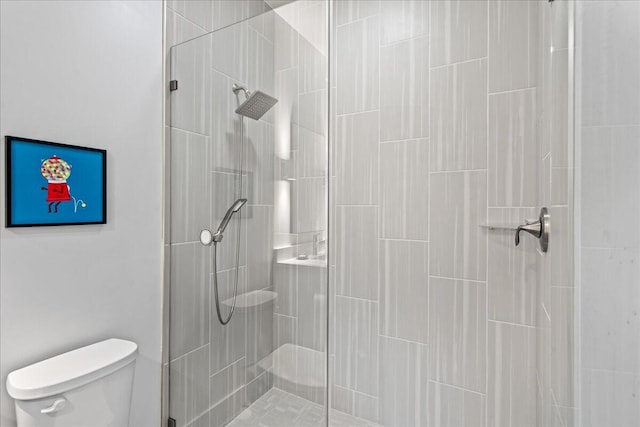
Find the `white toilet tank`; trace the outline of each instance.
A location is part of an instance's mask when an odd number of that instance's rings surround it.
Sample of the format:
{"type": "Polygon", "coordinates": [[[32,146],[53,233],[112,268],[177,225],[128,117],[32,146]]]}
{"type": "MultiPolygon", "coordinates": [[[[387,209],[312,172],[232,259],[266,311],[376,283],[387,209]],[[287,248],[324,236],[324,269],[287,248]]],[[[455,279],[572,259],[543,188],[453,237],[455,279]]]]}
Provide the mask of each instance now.
{"type": "Polygon", "coordinates": [[[17,427],[129,427],[129,417],[135,360],[137,356],[137,346],[134,342],[118,339],[109,339],[56,356],[10,373],[7,378],[7,389],[10,396],[15,399],[17,427]]]}

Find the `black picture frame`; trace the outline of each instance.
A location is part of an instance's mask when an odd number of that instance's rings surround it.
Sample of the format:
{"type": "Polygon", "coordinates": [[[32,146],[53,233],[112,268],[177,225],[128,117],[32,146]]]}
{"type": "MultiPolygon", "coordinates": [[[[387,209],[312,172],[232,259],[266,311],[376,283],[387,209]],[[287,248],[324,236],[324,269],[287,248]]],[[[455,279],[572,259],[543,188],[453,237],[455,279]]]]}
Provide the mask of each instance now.
{"type": "Polygon", "coordinates": [[[6,135],[5,140],[6,228],[28,227],[107,224],[107,151],[101,149],[6,135]],[[76,198],[73,194],[74,189],[79,189],[84,194],[89,195],[90,199],[76,198]],[[68,204],[62,202],[73,202],[73,215],[68,204]],[[41,186],[35,190],[35,187],[39,177],[41,186]],[[41,190],[47,190],[46,198],[41,190]],[[65,156],[71,163],[67,163],[65,156]],[[72,171],[78,175],[74,177],[72,171]]]}

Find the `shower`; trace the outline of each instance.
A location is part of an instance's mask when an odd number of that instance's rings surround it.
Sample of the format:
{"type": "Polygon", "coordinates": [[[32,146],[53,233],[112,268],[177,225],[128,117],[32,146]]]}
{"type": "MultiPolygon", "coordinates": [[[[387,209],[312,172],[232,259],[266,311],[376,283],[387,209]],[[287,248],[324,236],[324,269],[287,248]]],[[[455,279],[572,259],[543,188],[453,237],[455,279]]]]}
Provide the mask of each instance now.
{"type": "MultiPolygon", "coordinates": [[[[170,403],[179,425],[241,426],[330,425],[373,427],[440,425],[579,426],[572,420],[587,398],[596,425],[639,425],[640,415],[619,381],[630,367],[605,375],[619,360],[579,366],[579,336],[573,336],[579,299],[578,276],[592,275],[588,298],[610,296],[609,309],[631,333],[634,305],[619,307],[621,293],[610,292],[607,280],[614,268],[633,276],[630,252],[620,250],[623,264],[608,262],[595,271],[589,260],[612,255],[614,240],[623,246],[640,240],[632,233],[592,234],[600,218],[578,221],[575,195],[601,184],[600,193],[587,193],[596,211],[605,195],[638,177],[612,167],[604,179],[578,182],[576,159],[594,160],[589,170],[597,175],[606,167],[600,163],[623,153],[619,138],[639,139],[631,115],[608,114],[603,102],[615,98],[606,93],[586,111],[577,111],[579,85],[573,74],[575,58],[581,58],[572,27],[580,23],[572,10],[583,2],[590,21],[604,26],[602,34],[585,34],[595,43],[628,38],[640,2],[606,1],[441,1],[328,0],[275,2],[259,0],[253,18],[216,9],[216,24],[231,24],[171,48],[171,76],[184,89],[171,92],[172,145],[171,212],[171,306],[170,403]],[[207,224],[211,231],[205,236],[212,248],[202,248],[197,233],[207,224]],[[623,400],[629,415],[625,424],[615,406],[623,400]],[[574,136],[588,131],[589,140],[574,146],[574,136]],[[573,118],[589,119],[585,129],[574,128],[573,118]],[[583,390],[578,383],[585,370],[590,381],[583,390]],[[582,255],[573,251],[582,243],[590,245],[582,255]],[[615,23],[628,16],[618,35],[615,23]],[[541,245],[547,231],[550,251],[541,245]],[[588,229],[581,241],[573,233],[588,229]],[[614,128],[624,120],[629,129],[614,128]],[[573,270],[587,263],[588,271],[573,270]]],[[[600,316],[592,316],[581,324],[591,335],[585,347],[601,338],[600,316]]],[[[597,64],[585,87],[593,90],[600,65],[595,50],[584,65],[597,64]]],[[[184,17],[188,0],[175,0],[174,16],[184,17]]],[[[622,163],[638,160],[621,154],[622,163]]],[[[601,62],[617,69],[615,60],[601,62]]]]}
{"type": "Polygon", "coordinates": [[[240,131],[240,148],[238,181],[235,191],[237,199],[227,210],[214,235],[208,230],[202,230],[200,238],[201,243],[207,246],[213,244],[213,267],[214,273],[213,278],[216,313],[221,325],[227,325],[231,320],[236,304],[240,254],[241,219],[241,209],[249,200],[242,197],[242,183],[244,171],[244,117],[258,120],[279,101],[259,90],[251,92],[244,86],[234,84],[232,88],[233,93],[237,95],[241,90],[245,95],[245,101],[241,103],[237,98],[238,106],[235,112],[241,116],[240,131]],[[233,297],[230,310],[226,318],[222,314],[219,293],[217,259],[217,244],[223,240],[223,234],[232,218],[236,213],[240,214],[240,219],[236,233],[236,244],[234,286],[233,297]]]}

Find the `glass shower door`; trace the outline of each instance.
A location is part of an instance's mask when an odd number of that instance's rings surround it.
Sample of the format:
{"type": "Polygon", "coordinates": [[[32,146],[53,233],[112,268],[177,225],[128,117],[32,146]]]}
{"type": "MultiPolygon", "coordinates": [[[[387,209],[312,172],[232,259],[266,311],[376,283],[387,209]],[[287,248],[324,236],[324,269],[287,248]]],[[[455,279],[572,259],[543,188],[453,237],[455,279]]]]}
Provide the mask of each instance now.
{"type": "Polygon", "coordinates": [[[328,121],[326,1],[298,1],[176,46],[171,50],[171,77],[177,90],[171,91],[170,166],[170,264],[169,415],[179,426],[322,425],[326,423],[327,262],[327,153],[328,121]]]}

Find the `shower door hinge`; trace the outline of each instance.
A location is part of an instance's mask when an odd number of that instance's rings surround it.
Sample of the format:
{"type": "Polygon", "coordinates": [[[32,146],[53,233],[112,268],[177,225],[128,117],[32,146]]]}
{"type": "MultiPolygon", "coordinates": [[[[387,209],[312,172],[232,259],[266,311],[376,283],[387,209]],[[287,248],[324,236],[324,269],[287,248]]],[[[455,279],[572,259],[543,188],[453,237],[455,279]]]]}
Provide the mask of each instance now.
{"type": "Polygon", "coordinates": [[[171,80],[170,83],[169,87],[170,91],[174,91],[178,89],[178,81],[176,80],[171,80]]]}
{"type": "Polygon", "coordinates": [[[177,427],[177,425],[176,420],[170,417],[168,419],[168,427],[177,427]]]}

